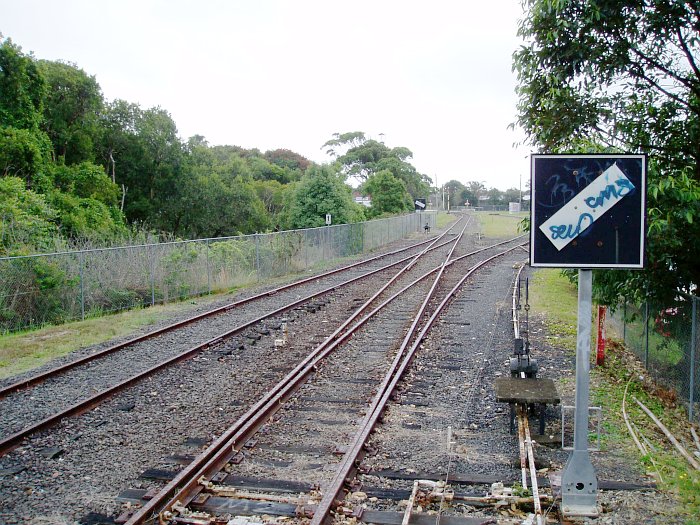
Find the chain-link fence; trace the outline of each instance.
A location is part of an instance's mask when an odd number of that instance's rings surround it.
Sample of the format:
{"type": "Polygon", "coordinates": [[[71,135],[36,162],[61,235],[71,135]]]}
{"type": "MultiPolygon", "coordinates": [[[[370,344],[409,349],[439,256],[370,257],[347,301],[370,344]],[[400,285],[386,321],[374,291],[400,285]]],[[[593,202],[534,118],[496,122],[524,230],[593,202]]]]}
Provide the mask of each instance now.
{"type": "Polygon", "coordinates": [[[696,296],[680,295],[676,304],[670,307],[648,302],[641,305],[623,304],[610,317],[610,321],[624,339],[626,346],[634,352],[644,364],[651,376],[663,385],[675,391],[680,401],[688,407],[689,419],[700,422],[700,373],[699,302],[696,296]]]}
{"type": "Polygon", "coordinates": [[[386,244],[423,230],[426,225],[435,227],[436,213],[411,214],[367,222],[254,235],[84,250],[27,256],[0,258],[0,332],[6,332],[68,321],[139,306],[153,305],[232,288],[325,265],[335,259],[369,252],[386,244]]]}

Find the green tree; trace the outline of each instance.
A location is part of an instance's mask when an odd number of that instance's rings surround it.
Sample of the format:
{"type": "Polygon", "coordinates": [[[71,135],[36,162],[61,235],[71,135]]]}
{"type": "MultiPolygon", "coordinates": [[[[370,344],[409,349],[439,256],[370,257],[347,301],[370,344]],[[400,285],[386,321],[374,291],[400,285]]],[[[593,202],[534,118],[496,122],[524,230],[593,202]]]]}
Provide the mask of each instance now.
{"type": "Polygon", "coordinates": [[[117,172],[119,172],[119,183],[124,184],[134,176],[130,174],[138,172],[141,146],[136,130],[136,123],[141,117],[142,112],[139,106],[117,98],[113,102],[105,104],[98,120],[98,134],[95,146],[97,157],[111,178],[113,182],[117,183],[117,172]]]}
{"type": "Polygon", "coordinates": [[[118,209],[108,206],[103,202],[92,197],[84,198],[72,194],[54,190],[48,197],[50,204],[57,211],[60,230],[63,236],[75,240],[87,240],[102,242],[113,240],[126,231],[122,216],[118,209]]]}
{"type": "Polygon", "coordinates": [[[389,170],[382,170],[368,177],[361,190],[371,196],[372,204],[370,210],[371,216],[374,217],[384,214],[395,214],[405,212],[413,209],[412,200],[406,189],[405,184],[401,180],[396,178],[389,170]]]}
{"type": "Polygon", "coordinates": [[[489,188],[486,193],[488,195],[489,199],[487,202],[492,205],[501,205],[505,203],[503,196],[503,192],[495,188],[489,188]]]}
{"type": "Polygon", "coordinates": [[[43,103],[46,91],[46,84],[32,57],[23,54],[20,47],[16,45],[9,39],[0,41],[0,125],[21,129],[37,130],[41,122],[42,117],[43,103]]]}
{"type": "Polygon", "coordinates": [[[252,157],[247,160],[252,175],[255,180],[274,180],[283,183],[289,183],[293,178],[290,176],[291,170],[269,162],[263,158],[257,157],[252,157]]]}
{"type": "Polygon", "coordinates": [[[340,224],[357,222],[363,218],[363,213],[353,201],[350,187],[344,183],[342,176],[336,174],[327,166],[315,166],[308,169],[301,181],[297,184],[291,197],[288,220],[290,228],[303,228],[316,227],[325,225],[325,216],[330,213],[334,224],[340,224]]]}
{"type": "Polygon", "coordinates": [[[31,186],[35,180],[37,174],[43,170],[50,159],[51,144],[46,135],[39,130],[19,129],[8,126],[0,126],[0,176],[16,176],[22,178],[31,186]]]}
{"type": "Polygon", "coordinates": [[[239,176],[215,173],[204,175],[198,175],[188,180],[184,194],[190,199],[188,208],[182,218],[177,231],[189,237],[215,237],[254,233],[258,231],[265,231],[269,226],[269,219],[262,202],[258,197],[252,183],[239,176]]]}
{"type": "Polygon", "coordinates": [[[125,216],[132,222],[138,222],[167,231],[177,230],[178,210],[185,173],[182,169],[186,151],[177,134],[177,127],[169,114],[161,108],[142,109],[137,105],[121,101],[116,101],[107,107],[100,121],[100,136],[98,150],[100,159],[110,176],[122,189],[125,216]]]}
{"type": "Polygon", "coordinates": [[[425,175],[418,173],[416,169],[409,161],[412,157],[412,152],[407,148],[403,147],[389,148],[382,143],[365,137],[364,132],[352,132],[348,133],[335,133],[334,138],[326,142],[323,147],[331,155],[336,157],[336,162],[341,166],[341,171],[346,177],[355,178],[363,182],[371,175],[383,170],[388,170],[397,178],[403,181],[412,198],[427,197],[430,191],[430,179],[425,175]],[[340,151],[345,151],[341,156],[340,151]]]}
{"type": "Polygon", "coordinates": [[[521,193],[519,189],[515,188],[508,188],[503,194],[503,203],[517,202],[521,202],[521,193]]]}
{"type": "Polygon", "coordinates": [[[443,189],[445,197],[445,207],[453,208],[456,206],[463,206],[465,201],[464,194],[466,187],[460,182],[456,180],[451,180],[444,184],[443,189]]]}
{"type": "Polygon", "coordinates": [[[466,203],[468,201],[470,206],[474,207],[479,206],[480,201],[479,198],[486,194],[487,189],[483,183],[478,181],[468,181],[466,185],[464,190],[461,191],[460,195],[460,199],[462,203],[466,203]]]}
{"type": "Polygon", "coordinates": [[[253,187],[262,203],[273,227],[278,228],[284,222],[280,217],[284,209],[286,199],[285,197],[290,187],[289,185],[284,185],[275,180],[269,180],[265,181],[259,180],[253,181],[253,187]]]}
{"type": "Polygon", "coordinates": [[[700,12],[696,1],[651,0],[643,3],[628,0],[612,1],[526,0],[526,12],[518,31],[526,42],[514,55],[514,67],[518,74],[518,122],[534,145],[549,152],[642,151],[652,154],[649,172],[647,270],[643,272],[618,272],[598,274],[595,279],[596,292],[603,301],[615,303],[622,294],[629,297],[645,295],[671,303],[679,290],[693,291],[700,282],[700,253],[695,244],[678,240],[697,237],[700,212],[697,190],[700,178],[700,12]]]}
{"type": "Polygon", "coordinates": [[[55,221],[57,214],[46,201],[45,197],[27,188],[25,181],[17,177],[5,176],[0,178],[0,255],[4,256],[30,253],[51,250],[58,231],[55,221]]]}
{"type": "Polygon", "coordinates": [[[79,163],[84,160],[94,160],[95,141],[97,133],[98,116],[104,104],[101,89],[94,76],[90,76],[75,65],[58,61],[39,60],[38,66],[46,81],[48,88],[43,102],[44,114],[42,127],[51,139],[57,158],[63,158],[67,164],[79,163]]]}
{"type": "Polygon", "coordinates": [[[55,188],[65,193],[69,193],[81,198],[88,198],[97,200],[108,206],[117,208],[119,203],[119,189],[105,173],[102,167],[86,161],[73,166],[59,165],[53,166],[50,171],[55,188]]]}

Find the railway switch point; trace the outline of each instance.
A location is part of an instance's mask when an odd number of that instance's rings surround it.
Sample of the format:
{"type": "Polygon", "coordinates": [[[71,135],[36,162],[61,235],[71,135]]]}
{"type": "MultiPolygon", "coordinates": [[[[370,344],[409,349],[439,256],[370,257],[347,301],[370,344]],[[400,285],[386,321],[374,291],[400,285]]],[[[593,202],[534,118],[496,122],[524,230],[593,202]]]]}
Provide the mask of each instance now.
{"type": "Polygon", "coordinates": [[[516,338],[514,341],[514,347],[513,356],[510,360],[510,367],[511,377],[521,377],[522,373],[527,378],[535,378],[538,370],[537,360],[530,356],[530,346],[529,341],[525,341],[521,338],[516,338]]]}
{"type": "Polygon", "coordinates": [[[553,380],[548,378],[501,377],[496,379],[494,384],[497,402],[510,403],[510,431],[514,434],[515,426],[515,408],[518,403],[533,408],[539,408],[539,435],[545,435],[545,418],[547,405],[559,405],[561,400],[553,380]]]}

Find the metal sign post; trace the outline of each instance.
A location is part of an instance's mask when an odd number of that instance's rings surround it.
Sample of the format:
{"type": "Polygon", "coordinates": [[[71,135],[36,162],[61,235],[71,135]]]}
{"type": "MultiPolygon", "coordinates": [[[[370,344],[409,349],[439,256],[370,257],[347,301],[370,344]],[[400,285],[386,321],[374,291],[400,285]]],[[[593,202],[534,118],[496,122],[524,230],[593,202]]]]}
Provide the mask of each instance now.
{"type": "Polygon", "coordinates": [[[562,511],[567,516],[597,516],[597,478],[588,451],[592,291],[592,269],[639,269],[644,268],[646,204],[646,157],[642,155],[532,155],[530,266],[579,269],[575,412],[574,419],[574,447],[562,473],[562,511]]]}
{"type": "Polygon", "coordinates": [[[574,448],[562,472],[562,510],[565,515],[584,516],[597,516],[597,479],[588,453],[588,424],[590,357],[591,318],[592,298],[592,270],[579,270],[578,291],[578,314],[576,364],[576,384],[574,428],[574,448]]]}

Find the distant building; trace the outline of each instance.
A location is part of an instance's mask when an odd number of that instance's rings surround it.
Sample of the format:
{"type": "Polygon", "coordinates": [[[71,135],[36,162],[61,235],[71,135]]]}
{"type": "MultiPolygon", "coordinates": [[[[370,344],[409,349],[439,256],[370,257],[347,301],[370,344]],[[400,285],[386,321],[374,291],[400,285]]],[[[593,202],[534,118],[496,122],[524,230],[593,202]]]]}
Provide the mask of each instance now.
{"type": "Polygon", "coordinates": [[[362,195],[358,192],[353,192],[353,196],[354,200],[357,204],[360,204],[366,207],[371,207],[371,197],[367,195],[362,195]]]}

